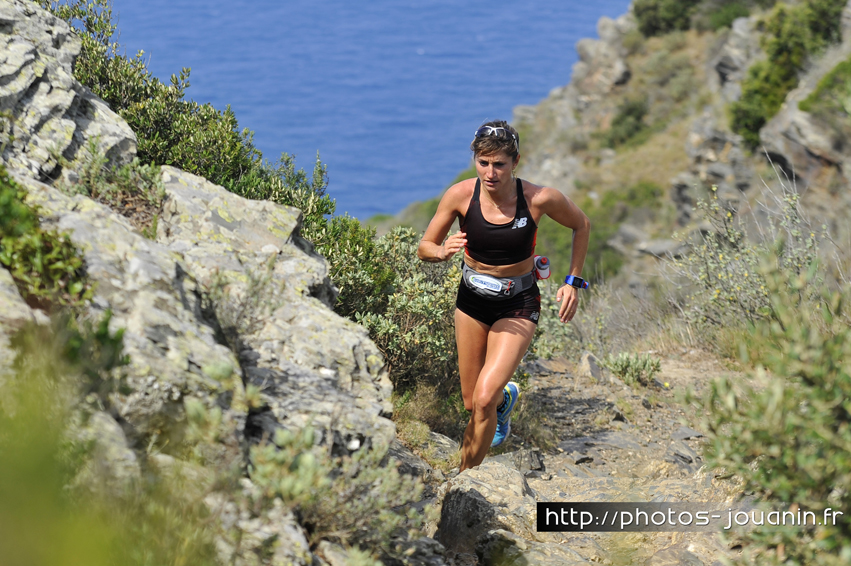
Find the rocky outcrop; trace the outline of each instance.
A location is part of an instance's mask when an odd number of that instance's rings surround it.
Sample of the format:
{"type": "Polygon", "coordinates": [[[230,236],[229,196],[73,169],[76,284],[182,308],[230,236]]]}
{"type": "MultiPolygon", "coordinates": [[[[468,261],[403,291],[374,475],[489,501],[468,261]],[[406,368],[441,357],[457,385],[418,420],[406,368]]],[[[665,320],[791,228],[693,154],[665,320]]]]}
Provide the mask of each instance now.
{"type": "Polygon", "coordinates": [[[631,78],[631,73],[623,57],[623,36],[635,26],[628,15],[615,20],[605,17],[599,18],[597,29],[600,40],[585,38],[577,42],[576,49],[580,60],[574,65],[570,84],[574,87],[581,96],[580,101],[587,105],[595,98],[609,93],[614,86],[625,84],[631,78]]]}
{"type": "Polygon", "coordinates": [[[255,438],[272,437],[279,426],[299,429],[310,423],[330,435],[336,452],[354,451],[378,436],[382,444],[390,444],[396,428],[383,416],[393,411],[388,399],[393,389],[383,365],[383,359],[364,328],[334,314],[329,308],[337,295],[327,276],[327,267],[322,257],[306,252],[311,246],[299,237],[300,212],[263,201],[248,201],[193,175],[168,167],[162,169],[166,198],[157,240],[181,257],[187,273],[207,289],[218,289],[214,317],[238,354],[245,383],[259,387],[264,406],[250,415],[250,435],[255,438]]]}
{"type": "Polygon", "coordinates": [[[630,81],[631,73],[625,61],[623,37],[637,26],[630,11],[614,20],[603,16],[598,23],[598,39],[581,39],[576,47],[580,60],[574,65],[570,83],[566,86],[554,89],[546,99],[536,106],[519,106],[515,108],[513,122],[522,129],[530,128],[537,133],[531,149],[527,146],[523,149],[522,175],[545,185],[556,187],[570,195],[572,190],[583,163],[571,151],[571,144],[584,144],[587,136],[601,124],[614,110],[611,104],[605,104],[606,97],[613,89],[630,81]],[[571,138],[565,145],[565,133],[571,138]]]}
{"type": "Polygon", "coordinates": [[[735,19],[731,27],[719,40],[720,46],[716,55],[710,59],[707,75],[710,87],[715,91],[720,93],[725,102],[732,102],[738,100],[741,95],[741,82],[745,78],[748,68],[755,62],[764,56],[759,44],[759,34],[756,29],[759,19],[755,16],[735,19]]]}
{"type": "Polygon", "coordinates": [[[765,153],[797,189],[801,193],[807,192],[808,205],[815,211],[828,217],[833,217],[840,211],[844,211],[851,207],[851,198],[847,189],[851,186],[851,178],[848,174],[848,140],[835,126],[799,108],[799,103],[810,95],[816,88],[820,80],[838,64],[851,57],[851,1],[842,13],[842,42],[832,47],[812,62],[810,67],[803,75],[797,88],[790,92],[780,110],[760,131],[760,141],[765,153]],[[840,186],[846,190],[839,191],[840,186]]]}
{"type": "MultiPolygon", "coordinates": [[[[27,193],[27,202],[38,206],[42,227],[66,233],[81,252],[95,295],[86,315],[98,319],[111,311],[110,331],[123,330],[123,345],[131,363],[123,368],[122,386],[111,392],[102,409],[72,425],[73,436],[91,447],[92,460],[75,481],[81,486],[120,494],[132,489],[148,471],[181,478],[205,502],[218,522],[217,550],[223,564],[318,564],[295,517],[280,501],[261,512],[249,503],[257,489],[243,476],[240,492],[217,491],[215,476],[249,468],[245,457],[251,444],[272,440],[279,429],[299,430],[310,423],[318,433],[315,440],[334,455],[344,455],[376,445],[388,445],[395,436],[389,399],[392,387],[381,354],[364,329],[332,312],[337,292],[329,280],[327,264],[300,235],[301,211],[271,203],[245,200],[204,179],[167,166],[162,169],[165,200],[155,241],[145,237],[119,213],[82,195],[69,196],[48,184],[59,174],[58,155],[72,161],[82,145],[94,140],[115,165],[131,160],[135,153],[135,138],[127,124],[72,78],[72,68],[81,44],[66,24],[26,0],[0,0],[0,110],[11,113],[10,127],[2,129],[0,161],[27,193]],[[245,389],[257,390],[250,402],[245,389]]],[[[5,380],[14,355],[9,346],[9,335],[28,322],[47,318],[22,300],[8,272],[0,268],[0,366],[5,380]]],[[[410,564],[443,564],[440,544],[425,540],[412,545],[410,564]]]]}
{"type": "Polygon", "coordinates": [[[114,165],[129,162],[136,153],[136,138],[130,127],[103,102],[73,78],[73,65],[80,52],[80,41],[71,31],[67,24],[27,0],[3,0],[0,4],[0,111],[10,113],[10,118],[0,121],[0,144],[3,160],[9,168],[22,171],[38,180],[45,180],[59,174],[57,156],[73,161],[81,147],[93,140],[114,165]]]}
{"type": "MultiPolygon", "coordinates": [[[[158,243],[144,238],[121,215],[80,195],[70,197],[31,178],[16,177],[28,191],[28,200],[41,207],[44,225],[66,232],[83,252],[89,277],[95,282],[94,311],[112,310],[111,330],[124,329],[125,351],[131,359],[126,371],[128,389],[110,397],[132,448],[156,445],[179,460],[189,448],[220,470],[240,466],[247,444],[271,437],[278,428],[299,429],[310,423],[320,432],[318,442],[330,444],[336,454],[346,454],[377,442],[387,445],[394,436],[395,426],[382,415],[388,415],[390,386],[381,356],[364,329],[334,314],[324,302],[334,296],[323,259],[306,252],[297,232],[300,212],[269,203],[245,200],[190,174],[166,167],[164,174],[167,197],[158,243]],[[245,396],[245,385],[258,386],[262,405],[250,413],[245,396]],[[211,427],[210,441],[189,437],[199,417],[211,427]],[[230,343],[222,326],[229,312],[244,317],[229,320],[237,332],[230,343]]],[[[245,542],[257,538],[258,549],[298,526],[283,528],[274,516],[243,516],[247,511],[233,510],[233,526],[252,530],[239,548],[240,564],[251,553],[245,542]]],[[[89,433],[127,465],[101,475],[112,478],[132,476],[132,458],[117,448],[116,431],[106,423],[89,433]]],[[[302,563],[289,554],[279,563],[302,563]]],[[[238,503],[218,502],[226,511],[238,503]]],[[[15,316],[26,318],[25,304],[15,316]]]]}
{"type": "Polygon", "coordinates": [[[41,207],[44,226],[69,233],[72,240],[83,252],[87,272],[96,287],[92,310],[113,313],[110,325],[112,332],[124,328],[124,348],[131,360],[126,369],[128,391],[115,393],[112,399],[118,415],[127,425],[128,435],[135,444],[161,441],[171,447],[181,447],[189,424],[186,417],[186,407],[198,402],[207,411],[222,414],[217,435],[221,442],[209,446],[211,461],[239,459],[247,411],[241,368],[234,354],[218,341],[214,326],[205,314],[205,290],[189,274],[180,257],[161,245],[144,238],[122,217],[108,208],[81,195],[71,197],[35,180],[18,176],[18,182],[28,190],[28,201],[41,207]]]}
{"type": "Polygon", "coordinates": [[[716,116],[710,109],[706,109],[703,114],[693,121],[685,146],[686,150],[691,161],[691,168],[672,179],[670,196],[677,210],[677,225],[686,226],[693,220],[694,207],[698,200],[706,200],[712,187],[716,187],[718,197],[728,203],[736,203],[747,198],[745,194],[757,182],[757,176],[753,169],[753,161],[744,151],[742,138],[720,127],[716,116]]]}

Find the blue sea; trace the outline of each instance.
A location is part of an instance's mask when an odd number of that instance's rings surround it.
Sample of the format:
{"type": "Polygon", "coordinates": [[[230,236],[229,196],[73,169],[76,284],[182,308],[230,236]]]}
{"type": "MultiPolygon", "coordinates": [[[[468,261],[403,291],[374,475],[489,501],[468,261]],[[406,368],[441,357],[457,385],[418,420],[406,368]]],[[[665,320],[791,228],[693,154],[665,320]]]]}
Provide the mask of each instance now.
{"type": "Polygon", "coordinates": [[[596,23],[601,16],[615,17],[626,12],[630,0],[532,0],[517,2],[426,0],[408,1],[282,0],[114,0],[113,11],[120,33],[116,39],[131,55],[142,49],[153,73],[165,82],[183,67],[192,68],[187,98],[223,109],[230,104],[242,128],[253,130],[255,145],[273,162],[284,152],[295,155],[297,165],[310,172],[318,152],[329,173],[328,193],[337,200],[337,214],[346,212],[363,220],[380,213],[396,213],[413,201],[436,197],[470,162],[469,142],[481,121],[511,118],[513,106],[538,103],[553,88],[567,84],[576,59],[575,42],[584,37],[597,37],[596,23]]]}

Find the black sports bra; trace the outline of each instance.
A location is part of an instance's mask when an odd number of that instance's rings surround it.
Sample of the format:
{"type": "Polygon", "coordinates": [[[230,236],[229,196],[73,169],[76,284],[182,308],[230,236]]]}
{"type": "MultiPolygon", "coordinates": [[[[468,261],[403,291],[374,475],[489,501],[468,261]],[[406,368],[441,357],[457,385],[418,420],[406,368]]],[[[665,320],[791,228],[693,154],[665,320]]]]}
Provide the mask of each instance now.
{"type": "Polygon", "coordinates": [[[506,224],[494,224],[487,221],[481,211],[480,196],[481,188],[479,179],[477,179],[474,192],[466,213],[460,224],[461,230],[466,233],[467,243],[465,253],[475,260],[488,265],[498,266],[518,263],[532,256],[535,248],[537,227],[528,208],[523,192],[522,183],[518,177],[516,210],[514,219],[506,224]]]}

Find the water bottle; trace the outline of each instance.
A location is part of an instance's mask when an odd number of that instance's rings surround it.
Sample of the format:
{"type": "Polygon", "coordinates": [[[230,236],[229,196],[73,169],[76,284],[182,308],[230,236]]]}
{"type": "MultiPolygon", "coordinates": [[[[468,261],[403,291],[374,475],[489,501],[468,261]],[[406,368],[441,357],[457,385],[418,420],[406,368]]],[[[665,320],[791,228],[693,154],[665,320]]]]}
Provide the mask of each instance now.
{"type": "Polygon", "coordinates": [[[546,279],[550,277],[550,265],[547,257],[538,255],[534,259],[535,268],[537,279],[542,280],[546,279]]]}

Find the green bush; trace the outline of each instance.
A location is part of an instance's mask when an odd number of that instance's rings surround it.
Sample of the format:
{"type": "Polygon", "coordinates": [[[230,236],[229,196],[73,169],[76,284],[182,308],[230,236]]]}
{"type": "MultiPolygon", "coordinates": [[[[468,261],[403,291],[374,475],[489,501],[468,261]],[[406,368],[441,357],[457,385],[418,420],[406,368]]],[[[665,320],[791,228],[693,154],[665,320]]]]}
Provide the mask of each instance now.
{"type": "Polygon", "coordinates": [[[811,113],[834,132],[839,146],[845,148],[851,140],[851,58],[840,63],[821,79],[815,90],[805,99],[799,103],[799,109],[811,113]]]}
{"type": "Polygon", "coordinates": [[[690,26],[690,18],[695,8],[702,0],[635,0],[633,7],[639,30],[647,37],[660,35],[677,30],[687,30],[690,26]]]}
{"type": "Polygon", "coordinates": [[[798,85],[798,74],[803,67],[808,57],[840,39],[840,14],[846,3],[842,0],[808,0],[802,4],[794,6],[778,4],[764,22],[765,32],[761,42],[768,59],[753,64],[742,84],[742,94],[740,100],[731,105],[731,129],[742,136],[751,147],[759,146],[759,131],[779,109],[789,91],[798,85]]]}
{"type": "Polygon", "coordinates": [[[58,187],[68,193],[80,193],[105,204],[125,216],[148,237],[152,238],[156,237],[156,224],[164,196],[164,188],[162,182],[160,168],[153,165],[142,165],[137,157],[131,163],[117,167],[110,166],[106,157],[98,146],[97,141],[93,139],[80,152],[76,162],[71,163],[58,155],[58,159],[64,168],[75,169],[78,179],[73,183],[59,182],[58,187]]]}
{"type": "Polygon", "coordinates": [[[455,296],[460,280],[460,271],[456,262],[427,263],[419,260],[416,255],[420,235],[410,229],[399,227],[376,241],[375,257],[381,262],[379,269],[395,270],[391,287],[385,291],[386,305],[383,309],[375,309],[376,303],[363,303],[369,308],[356,310],[355,319],[370,331],[370,335],[382,351],[390,368],[391,378],[398,389],[405,389],[417,383],[454,387],[457,371],[457,356],[455,348],[454,329],[455,296]]]}
{"type": "Polygon", "coordinates": [[[110,491],[79,481],[86,471],[104,464],[93,460],[92,446],[78,434],[92,412],[109,409],[109,394],[121,388],[121,367],[124,363],[122,332],[109,332],[109,314],[95,324],[64,316],[53,317],[51,326],[30,325],[11,338],[17,354],[11,379],[0,379],[0,519],[5,533],[0,539],[0,553],[5,563],[34,565],[111,564],[145,565],[158,564],[217,564],[209,514],[203,503],[150,469],[146,471],[140,484],[132,482],[110,491]]]}
{"type": "Polygon", "coordinates": [[[784,185],[780,195],[768,194],[775,202],[765,201],[776,208],[763,210],[766,220],[750,239],[745,231],[746,219],[739,216],[717,197],[714,186],[709,201],[699,201],[696,207],[699,215],[711,225],[712,229],[691,245],[688,254],[670,264],[675,271],[690,281],[696,290],[689,300],[688,314],[694,322],[715,327],[740,327],[743,322],[755,322],[765,317],[769,304],[769,295],[766,283],[759,270],[760,258],[767,254],[775,254],[784,270],[790,273],[801,273],[817,262],[819,245],[822,239],[805,219],[800,208],[800,196],[784,185]]]}
{"type": "Polygon", "coordinates": [[[323,539],[390,557],[400,558],[404,551],[404,542],[418,534],[423,524],[423,516],[411,508],[407,513],[397,508],[418,500],[424,488],[418,479],[400,474],[394,466],[381,466],[388,447],[365,447],[350,457],[334,458],[328,454],[328,447],[314,448],[314,431],[309,427],[297,433],[279,430],[272,443],[251,447],[249,474],[259,491],[255,496],[254,507],[271,508],[275,499],[280,499],[286,507],[297,512],[308,531],[310,542],[314,545],[323,539]]]}
{"type": "Polygon", "coordinates": [[[736,534],[745,550],[740,563],[832,565],[847,564],[851,558],[851,523],[845,513],[836,524],[821,524],[825,507],[846,512],[851,502],[851,426],[851,407],[847,401],[851,396],[851,327],[847,310],[848,294],[821,292],[813,297],[812,286],[820,287],[814,269],[800,274],[789,270],[768,255],[759,274],[767,282],[769,309],[765,317],[748,332],[761,342],[767,353],[759,361],[769,372],[758,366],[751,383],[734,382],[730,377],[716,380],[698,406],[708,414],[702,427],[708,434],[707,463],[743,478],[742,490],[784,512],[792,505],[815,514],[817,525],[759,526],[736,534]]]}
{"type": "Polygon", "coordinates": [[[641,355],[632,355],[625,353],[620,353],[618,356],[608,355],[601,361],[601,365],[607,368],[611,371],[625,383],[630,386],[647,386],[651,384],[656,373],[661,370],[661,361],[657,358],[653,358],[649,354],[641,355]]]}
{"type": "Polygon", "coordinates": [[[89,299],[93,292],[92,285],[85,276],[81,254],[66,235],[44,230],[38,225],[37,211],[24,203],[24,192],[9,176],[4,167],[0,166],[0,264],[9,270],[24,300],[32,306],[48,310],[62,306],[76,306],[89,299]]]}
{"type": "Polygon", "coordinates": [[[627,99],[619,106],[610,128],[603,136],[602,142],[604,146],[614,148],[624,144],[639,134],[647,128],[644,119],[648,112],[648,103],[646,98],[638,98],[636,99],[627,99]]]}
{"type": "Polygon", "coordinates": [[[722,4],[720,7],[709,15],[709,23],[711,29],[716,30],[731,26],[734,20],[743,17],[749,16],[750,12],[749,2],[740,0],[722,4]]]}
{"type": "Polygon", "coordinates": [[[237,122],[229,107],[222,113],[208,104],[203,105],[184,99],[190,70],[184,68],[178,76],[173,75],[167,86],[149,72],[142,52],[131,58],[124,56],[120,45],[111,41],[116,31],[112,18],[111,0],[68,0],[63,3],[40,0],[41,5],[72,25],[83,43],[74,70],[75,78],[89,88],[125,120],[137,136],[139,160],[144,164],[171,165],[200,176],[233,190],[252,180],[251,173],[262,167],[262,157],[253,145],[251,133],[247,130],[239,131],[237,122]]]}

